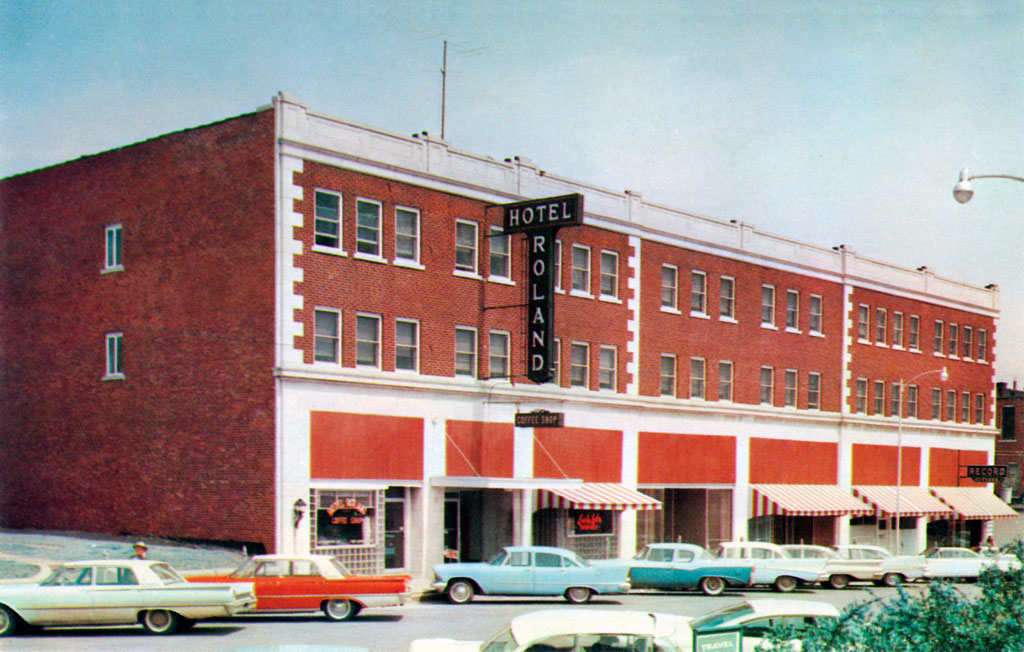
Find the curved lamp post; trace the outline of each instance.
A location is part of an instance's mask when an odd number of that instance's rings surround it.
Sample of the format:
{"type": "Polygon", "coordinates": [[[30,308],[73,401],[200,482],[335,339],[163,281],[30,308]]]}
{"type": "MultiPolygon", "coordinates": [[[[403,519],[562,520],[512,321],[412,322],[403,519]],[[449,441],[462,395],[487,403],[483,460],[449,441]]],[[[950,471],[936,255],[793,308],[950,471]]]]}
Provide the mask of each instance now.
{"type": "Polygon", "coordinates": [[[942,382],[946,382],[949,377],[946,367],[939,369],[931,370],[920,373],[908,380],[901,379],[899,383],[898,428],[898,448],[895,520],[896,555],[901,555],[900,522],[902,471],[902,431],[903,413],[905,404],[904,400],[905,388],[914,381],[923,376],[935,373],[939,373],[942,382]]]}
{"type": "Polygon", "coordinates": [[[1008,175],[969,175],[967,168],[961,170],[958,183],[954,186],[953,193],[955,200],[962,204],[968,202],[972,197],[974,191],[970,181],[980,178],[1001,178],[1024,182],[1024,178],[1008,175]]]}

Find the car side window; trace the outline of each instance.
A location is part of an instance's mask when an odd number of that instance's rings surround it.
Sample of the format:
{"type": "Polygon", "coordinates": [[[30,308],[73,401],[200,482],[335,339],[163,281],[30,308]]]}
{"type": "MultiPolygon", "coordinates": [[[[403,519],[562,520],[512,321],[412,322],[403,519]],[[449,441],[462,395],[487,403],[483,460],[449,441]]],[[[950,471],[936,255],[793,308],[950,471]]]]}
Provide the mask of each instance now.
{"type": "Polygon", "coordinates": [[[96,574],[95,585],[117,585],[136,584],[138,583],[133,572],[129,568],[108,566],[106,567],[97,567],[96,574]]]}
{"type": "Polygon", "coordinates": [[[92,567],[86,567],[82,572],[77,578],[74,583],[77,585],[88,585],[92,583],[93,571],[92,567]]]}
{"type": "Polygon", "coordinates": [[[279,560],[269,560],[258,565],[255,574],[258,577],[279,577],[284,574],[286,563],[279,560]]]}
{"type": "Polygon", "coordinates": [[[557,554],[544,552],[537,552],[535,555],[535,565],[538,567],[560,567],[562,564],[562,556],[557,554]]]}
{"type": "Polygon", "coordinates": [[[526,551],[513,551],[510,556],[510,566],[517,567],[524,567],[530,565],[530,553],[526,551]]]}
{"type": "Polygon", "coordinates": [[[675,557],[677,562],[686,563],[693,561],[694,555],[692,551],[686,550],[677,550],[675,557]]]}
{"type": "Polygon", "coordinates": [[[314,576],[319,574],[316,568],[312,562],[308,560],[293,560],[291,563],[291,576],[314,576]]]}
{"type": "Polygon", "coordinates": [[[673,550],[661,548],[650,549],[648,560],[656,562],[668,562],[672,560],[673,550]]]}

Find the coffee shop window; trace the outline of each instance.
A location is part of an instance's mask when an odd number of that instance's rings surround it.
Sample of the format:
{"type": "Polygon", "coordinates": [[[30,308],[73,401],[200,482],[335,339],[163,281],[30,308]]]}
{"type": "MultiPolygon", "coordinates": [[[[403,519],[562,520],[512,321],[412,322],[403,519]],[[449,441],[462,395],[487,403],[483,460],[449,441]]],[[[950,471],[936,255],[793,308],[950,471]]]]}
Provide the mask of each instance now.
{"type": "Polygon", "coordinates": [[[311,549],[314,553],[338,556],[351,572],[379,572],[384,563],[383,520],[378,513],[378,505],[383,505],[383,490],[313,490],[310,500],[315,507],[311,532],[311,549]]]}

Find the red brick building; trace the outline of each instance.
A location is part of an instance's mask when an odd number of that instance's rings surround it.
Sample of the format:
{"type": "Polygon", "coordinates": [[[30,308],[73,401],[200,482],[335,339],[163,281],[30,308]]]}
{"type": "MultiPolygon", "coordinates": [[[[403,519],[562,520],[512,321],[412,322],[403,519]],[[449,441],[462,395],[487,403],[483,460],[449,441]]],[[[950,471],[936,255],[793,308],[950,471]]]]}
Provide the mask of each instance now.
{"type": "Polygon", "coordinates": [[[244,542],[266,548],[340,554],[359,569],[400,568],[423,574],[444,555],[480,559],[506,543],[554,543],[597,557],[628,553],[645,540],[681,540],[707,545],[737,537],[826,543],[875,540],[892,546],[890,516],[898,512],[906,550],[939,540],[979,540],[988,519],[1013,514],[984,487],[961,477],[962,465],[992,462],[995,441],[993,376],[999,292],[860,257],[848,247],[824,248],[646,202],[638,193],[609,191],[549,174],[521,157],[500,161],[459,151],[427,134],[404,137],[317,114],[282,93],[269,108],[3,180],[2,319],[3,489],[0,511],[5,527],[90,530],[244,542]],[[554,305],[555,381],[540,385],[526,379],[525,237],[501,233],[502,203],[575,193],[585,197],[584,224],[559,230],[554,305]],[[516,427],[514,415],[539,410],[563,414],[563,427],[516,427]]]}
{"type": "Polygon", "coordinates": [[[1021,470],[1024,465],[1024,390],[1018,389],[1015,382],[1012,386],[1002,383],[997,383],[996,404],[996,427],[999,433],[995,449],[995,464],[1007,466],[1007,478],[1001,486],[1004,498],[1015,503],[1020,503],[1024,494],[1024,480],[1021,476],[1021,470]]]}

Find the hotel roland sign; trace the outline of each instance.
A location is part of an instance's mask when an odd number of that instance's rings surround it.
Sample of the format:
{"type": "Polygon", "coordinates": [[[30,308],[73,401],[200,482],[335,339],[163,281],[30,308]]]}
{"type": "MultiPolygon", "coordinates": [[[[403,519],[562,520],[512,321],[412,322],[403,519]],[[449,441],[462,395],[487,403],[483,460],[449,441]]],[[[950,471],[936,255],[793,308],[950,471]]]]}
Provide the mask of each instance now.
{"type": "Polygon", "coordinates": [[[525,233],[527,240],[528,255],[527,312],[527,377],[538,384],[552,381],[552,361],[553,357],[555,241],[557,230],[564,226],[574,226],[582,224],[583,210],[583,194],[573,194],[539,199],[503,205],[504,217],[503,229],[507,233],[525,233]]]}

